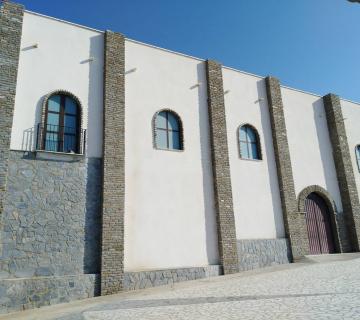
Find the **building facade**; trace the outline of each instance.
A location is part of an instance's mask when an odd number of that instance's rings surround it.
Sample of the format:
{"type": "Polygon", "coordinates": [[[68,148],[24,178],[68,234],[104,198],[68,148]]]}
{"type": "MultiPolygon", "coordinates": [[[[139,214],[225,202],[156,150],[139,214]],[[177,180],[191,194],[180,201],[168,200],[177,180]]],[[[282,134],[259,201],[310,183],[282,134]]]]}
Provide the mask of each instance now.
{"type": "Polygon", "coordinates": [[[0,12],[0,213],[0,311],[8,312],[95,296],[236,272],[276,264],[291,262],[309,254],[358,252],[360,235],[359,175],[360,155],[360,105],[330,94],[323,97],[282,86],[275,77],[260,77],[222,66],[216,61],[198,59],[128,39],[119,33],[95,30],[24,10],[21,5],[5,1],[0,12]]]}

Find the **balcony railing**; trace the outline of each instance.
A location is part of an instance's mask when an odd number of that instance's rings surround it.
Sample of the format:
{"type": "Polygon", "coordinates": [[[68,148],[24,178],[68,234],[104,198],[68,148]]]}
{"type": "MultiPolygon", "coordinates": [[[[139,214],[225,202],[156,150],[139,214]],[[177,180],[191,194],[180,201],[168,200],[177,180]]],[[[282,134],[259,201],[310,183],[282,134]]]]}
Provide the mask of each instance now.
{"type": "Polygon", "coordinates": [[[86,136],[86,130],[84,129],[80,130],[76,128],[64,126],[53,125],[49,124],[45,125],[41,124],[38,124],[37,129],[36,150],[40,150],[45,151],[66,153],[81,154],[85,154],[86,136]]]}

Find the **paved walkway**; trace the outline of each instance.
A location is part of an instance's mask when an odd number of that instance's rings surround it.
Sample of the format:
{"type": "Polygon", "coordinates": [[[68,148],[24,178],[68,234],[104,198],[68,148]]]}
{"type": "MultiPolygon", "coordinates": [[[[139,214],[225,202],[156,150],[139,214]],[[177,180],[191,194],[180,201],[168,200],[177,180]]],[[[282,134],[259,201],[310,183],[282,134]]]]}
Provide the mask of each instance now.
{"type": "Polygon", "coordinates": [[[313,258],[318,263],[301,263],[264,269],[259,271],[252,271],[234,275],[209,279],[176,284],[171,287],[156,288],[110,296],[91,299],[24,312],[1,317],[0,319],[25,320],[43,320],[47,319],[68,320],[128,320],[132,319],[143,320],[156,320],[169,319],[173,320],[192,319],[200,320],[223,319],[259,320],[268,319],[304,319],[308,320],[337,319],[360,319],[360,260],[359,255],[340,256],[322,259],[313,258]]]}

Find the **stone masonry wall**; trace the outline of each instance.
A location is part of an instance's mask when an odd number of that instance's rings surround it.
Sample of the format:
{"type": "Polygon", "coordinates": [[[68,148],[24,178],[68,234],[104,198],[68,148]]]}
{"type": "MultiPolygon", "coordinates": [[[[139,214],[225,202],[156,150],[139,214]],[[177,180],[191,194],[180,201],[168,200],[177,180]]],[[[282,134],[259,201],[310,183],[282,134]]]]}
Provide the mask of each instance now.
{"type": "Polygon", "coordinates": [[[224,274],[229,274],[238,272],[238,261],[236,241],[235,219],[234,215],[230,171],[227,136],[225,109],[222,73],[221,65],[214,61],[207,60],[206,65],[208,100],[210,130],[211,149],[214,180],[215,203],[217,218],[218,242],[220,261],[223,267],[224,274]]]}
{"type": "Polygon", "coordinates": [[[107,31],[105,35],[104,90],[104,123],[103,128],[104,132],[103,151],[103,201],[102,224],[102,253],[101,276],[101,294],[103,295],[116,293],[122,289],[124,266],[124,215],[125,181],[125,76],[125,40],[123,35],[107,31]]]}
{"type": "Polygon", "coordinates": [[[172,269],[156,270],[136,272],[125,272],[124,277],[124,290],[132,290],[141,289],[159,286],[164,285],[170,285],[179,282],[200,279],[218,276],[222,274],[222,270],[221,266],[217,265],[212,265],[203,267],[182,268],[172,269]]]}
{"type": "Polygon", "coordinates": [[[331,94],[329,94],[323,97],[324,105],[327,121],[337,175],[341,198],[345,219],[348,229],[352,251],[359,251],[360,247],[360,210],[359,197],[354,175],[349,148],[346,133],[343,115],[342,113],[340,100],[338,96],[331,94]]]}
{"type": "Polygon", "coordinates": [[[237,244],[239,260],[239,267],[240,271],[244,271],[259,268],[280,264],[291,263],[291,251],[289,241],[286,239],[250,239],[248,240],[237,240],[237,244]]]}
{"type": "Polygon", "coordinates": [[[297,204],[293,176],[287,134],[280,85],[279,80],[273,77],[265,78],[266,84],[268,103],[272,132],[276,164],[278,176],[279,186],[286,236],[290,241],[292,253],[294,259],[299,258],[309,252],[309,248],[305,217],[297,212],[297,204]]]}
{"type": "Polygon", "coordinates": [[[11,151],[10,156],[6,197],[4,202],[3,227],[0,240],[3,246],[2,254],[0,258],[0,278],[28,278],[42,276],[54,276],[71,275],[87,273],[98,273],[100,268],[99,254],[100,248],[100,222],[101,166],[101,159],[94,158],[90,159],[83,158],[73,162],[36,159],[32,152],[26,157],[23,152],[11,151]]]}
{"type": "MultiPolygon", "coordinates": [[[[0,10],[0,97],[0,220],[2,215],[3,200],[6,184],[6,177],[7,167],[10,145],[10,140],[12,124],[16,90],[17,74],[19,58],[22,30],[23,6],[7,2],[4,2],[0,10]]],[[[1,252],[1,244],[0,249],[1,252]]]]}
{"type": "Polygon", "coordinates": [[[39,277],[20,279],[6,279],[0,280],[0,314],[18,311],[60,303],[70,302],[71,301],[93,297],[99,295],[100,285],[99,275],[91,274],[73,275],[58,277],[39,277]]]}

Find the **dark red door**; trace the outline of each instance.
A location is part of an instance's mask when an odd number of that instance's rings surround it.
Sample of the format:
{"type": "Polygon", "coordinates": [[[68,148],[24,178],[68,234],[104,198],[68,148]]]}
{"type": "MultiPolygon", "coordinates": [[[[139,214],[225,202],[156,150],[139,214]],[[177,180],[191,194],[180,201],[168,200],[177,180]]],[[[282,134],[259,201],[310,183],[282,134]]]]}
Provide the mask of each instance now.
{"type": "Polygon", "coordinates": [[[309,242],[310,250],[310,254],[334,253],[334,245],[332,232],[331,227],[329,210],[324,200],[319,196],[315,193],[311,193],[305,200],[305,212],[306,220],[309,242]]]}

